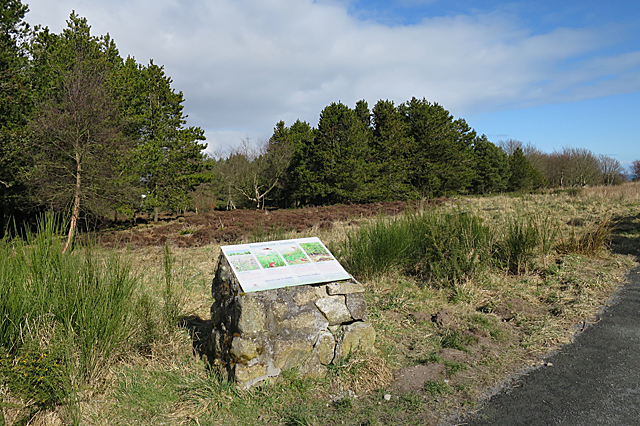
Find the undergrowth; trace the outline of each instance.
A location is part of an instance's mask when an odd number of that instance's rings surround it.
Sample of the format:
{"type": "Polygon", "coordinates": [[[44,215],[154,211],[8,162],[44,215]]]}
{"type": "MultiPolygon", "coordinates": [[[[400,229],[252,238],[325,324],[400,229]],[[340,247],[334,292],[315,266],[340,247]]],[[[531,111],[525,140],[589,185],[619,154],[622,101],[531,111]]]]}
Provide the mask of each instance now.
{"type": "MultiPolygon", "coordinates": [[[[0,246],[0,424],[35,424],[38,413],[58,413],[59,424],[236,425],[316,425],[437,424],[445,413],[473,408],[483,391],[552,348],[571,339],[576,321],[587,321],[618,284],[631,263],[606,251],[613,222],[602,213],[612,207],[583,191],[570,197],[564,194],[510,199],[500,197],[466,200],[450,206],[361,222],[357,227],[337,225],[319,237],[328,240],[344,267],[366,285],[369,320],[377,332],[376,355],[353,354],[330,367],[326,378],[302,378],[293,370],[245,391],[207,370],[202,361],[193,356],[190,338],[175,325],[183,314],[208,312],[210,283],[218,247],[129,251],[106,250],[89,244],[77,245],[71,253],[62,254],[62,224],[53,220],[43,221],[38,232],[23,239],[3,239],[0,246]],[[431,367],[432,376],[425,377],[414,391],[400,391],[393,386],[394,372],[417,367],[431,367]]],[[[291,237],[282,232],[258,230],[250,239],[291,237]]],[[[620,218],[633,215],[621,207],[620,218]]]]}
{"type": "Polygon", "coordinates": [[[106,252],[91,243],[77,244],[71,252],[62,253],[64,223],[54,216],[49,215],[40,220],[36,233],[27,233],[24,238],[14,237],[0,240],[0,382],[6,386],[11,395],[22,400],[20,412],[26,422],[41,410],[63,405],[67,406],[69,421],[75,423],[73,409],[78,394],[87,389],[100,387],[107,369],[118,357],[138,348],[142,348],[161,338],[167,329],[175,328],[183,311],[183,301],[176,286],[173,258],[167,246],[164,258],[164,284],[160,303],[154,302],[151,293],[140,288],[140,276],[132,271],[129,257],[114,251],[106,252]]]}
{"type": "Polygon", "coordinates": [[[436,210],[427,210],[423,212],[408,213],[397,218],[381,217],[371,223],[364,225],[348,235],[346,241],[339,247],[338,252],[345,267],[355,275],[366,279],[398,267],[406,273],[431,282],[449,286],[472,276],[486,266],[490,259],[492,248],[492,239],[490,230],[479,218],[464,212],[443,213],[436,210]]]}
{"type": "Polygon", "coordinates": [[[445,212],[433,209],[422,212],[409,213],[396,218],[380,217],[350,233],[338,249],[339,256],[343,264],[356,276],[367,279],[399,267],[405,274],[416,277],[433,285],[453,288],[489,267],[505,270],[516,275],[527,272],[534,267],[534,258],[550,254],[554,248],[564,253],[594,254],[603,247],[611,227],[603,223],[594,230],[566,240],[558,241],[559,227],[549,215],[531,214],[509,214],[499,226],[485,224],[481,218],[468,212],[457,211],[445,212]]]}

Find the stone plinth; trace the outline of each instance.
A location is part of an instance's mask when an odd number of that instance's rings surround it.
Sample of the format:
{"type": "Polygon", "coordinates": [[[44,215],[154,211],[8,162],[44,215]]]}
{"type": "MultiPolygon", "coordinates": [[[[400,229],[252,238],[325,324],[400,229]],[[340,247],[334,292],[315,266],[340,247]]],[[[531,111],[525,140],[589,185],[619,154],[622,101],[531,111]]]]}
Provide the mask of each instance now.
{"type": "Polygon", "coordinates": [[[364,287],[357,282],[339,282],[289,287],[245,294],[225,257],[221,255],[212,288],[214,302],[211,308],[212,332],[203,349],[211,365],[222,369],[242,387],[248,387],[269,377],[277,376],[284,370],[295,368],[303,375],[321,376],[326,374],[326,366],[349,354],[353,349],[372,351],[376,333],[367,320],[364,287]]]}

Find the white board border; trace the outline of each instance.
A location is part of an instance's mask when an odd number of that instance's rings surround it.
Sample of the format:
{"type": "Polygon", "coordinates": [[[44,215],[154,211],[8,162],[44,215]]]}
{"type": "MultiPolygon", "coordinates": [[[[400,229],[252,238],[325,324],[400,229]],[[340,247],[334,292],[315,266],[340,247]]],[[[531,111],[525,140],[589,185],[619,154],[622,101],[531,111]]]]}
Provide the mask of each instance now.
{"type": "Polygon", "coordinates": [[[352,279],[351,275],[344,269],[318,237],[308,237],[295,239],[222,246],[221,250],[231,267],[245,293],[302,285],[347,280],[352,279]]]}

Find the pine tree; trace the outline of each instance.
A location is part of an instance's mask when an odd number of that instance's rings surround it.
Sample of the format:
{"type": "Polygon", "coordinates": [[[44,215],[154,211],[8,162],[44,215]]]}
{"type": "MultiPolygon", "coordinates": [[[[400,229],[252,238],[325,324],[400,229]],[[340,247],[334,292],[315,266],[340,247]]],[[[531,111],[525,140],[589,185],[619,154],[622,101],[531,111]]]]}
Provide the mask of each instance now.
{"type": "Polygon", "coordinates": [[[411,164],[411,183],[423,196],[439,196],[452,193],[459,193],[467,190],[474,175],[473,166],[472,142],[475,138],[475,133],[464,120],[454,120],[448,111],[438,104],[412,98],[411,100],[400,105],[399,109],[408,127],[408,134],[414,141],[409,153],[411,164]]]}
{"type": "Polygon", "coordinates": [[[304,150],[305,159],[301,163],[296,160],[301,187],[300,191],[305,197],[307,202],[313,204],[331,204],[341,202],[364,202],[368,199],[370,186],[372,182],[371,174],[368,169],[369,160],[368,139],[368,130],[353,110],[341,103],[332,103],[321,111],[318,127],[315,131],[313,140],[304,150]]]}
{"type": "Polygon", "coordinates": [[[4,233],[5,227],[5,216],[11,216],[15,208],[25,204],[25,175],[31,164],[28,157],[24,155],[24,148],[27,144],[26,137],[26,127],[32,108],[32,92],[28,76],[25,71],[28,61],[23,47],[29,31],[29,26],[23,19],[29,8],[18,0],[5,0],[0,7],[0,158],[0,239],[4,233]]]}
{"type": "Polygon", "coordinates": [[[70,227],[64,251],[70,247],[81,212],[102,216],[120,198],[118,153],[130,149],[129,140],[120,135],[115,105],[112,101],[106,81],[117,65],[119,56],[112,39],[105,37],[92,37],[86,19],[71,14],[67,28],[58,36],[45,30],[38,33],[30,48],[34,59],[32,70],[34,84],[37,90],[36,116],[29,125],[33,133],[30,144],[31,149],[29,153],[34,163],[29,182],[36,205],[45,206],[59,211],[71,208],[70,227]]]}
{"type": "Polygon", "coordinates": [[[509,160],[507,154],[500,148],[489,141],[485,135],[481,135],[474,143],[473,149],[475,158],[475,164],[476,176],[473,180],[473,189],[475,193],[486,194],[506,191],[508,187],[510,175],[509,160]]]}
{"type": "Polygon", "coordinates": [[[130,117],[127,124],[129,136],[136,138],[129,172],[133,179],[143,187],[145,208],[153,211],[156,222],[160,208],[167,208],[177,211],[185,209],[189,202],[188,192],[201,183],[210,179],[210,175],[204,171],[204,130],[198,127],[185,127],[186,119],[183,113],[184,98],[182,92],[177,92],[171,87],[172,81],[165,73],[163,68],[151,62],[147,67],[137,65],[128,60],[123,68],[122,84],[131,85],[136,91],[123,91],[121,105],[124,117],[130,117]]]}
{"type": "Polygon", "coordinates": [[[533,167],[524,154],[522,148],[518,147],[509,158],[509,166],[510,172],[509,185],[508,187],[509,191],[526,191],[544,186],[544,179],[540,173],[533,167]]]}
{"type": "Polygon", "coordinates": [[[411,171],[411,164],[409,156],[414,142],[408,133],[408,127],[401,114],[391,100],[380,101],[373,107],[373,131],[371,141],[371,149],[374,166],[372,171],[376,178],[376,188],[373,193],[374,199],[385,200],[400,200],[416,198],[418,194],[412,186],[410,181],[411,171]]]}

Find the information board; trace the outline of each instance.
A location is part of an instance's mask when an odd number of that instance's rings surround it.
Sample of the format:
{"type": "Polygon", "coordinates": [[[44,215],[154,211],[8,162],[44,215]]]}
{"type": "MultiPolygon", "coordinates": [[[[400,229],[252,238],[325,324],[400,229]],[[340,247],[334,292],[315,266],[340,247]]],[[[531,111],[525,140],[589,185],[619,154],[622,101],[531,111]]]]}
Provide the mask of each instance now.
{"type": "Polygon", "coordinates": [[[285,287],[351,279],[351,277],[324,245],[317,236],[298,239],[225,246],[221,247],[223,253],[236,275],[244,292],[252,292],[285,287]]]}

